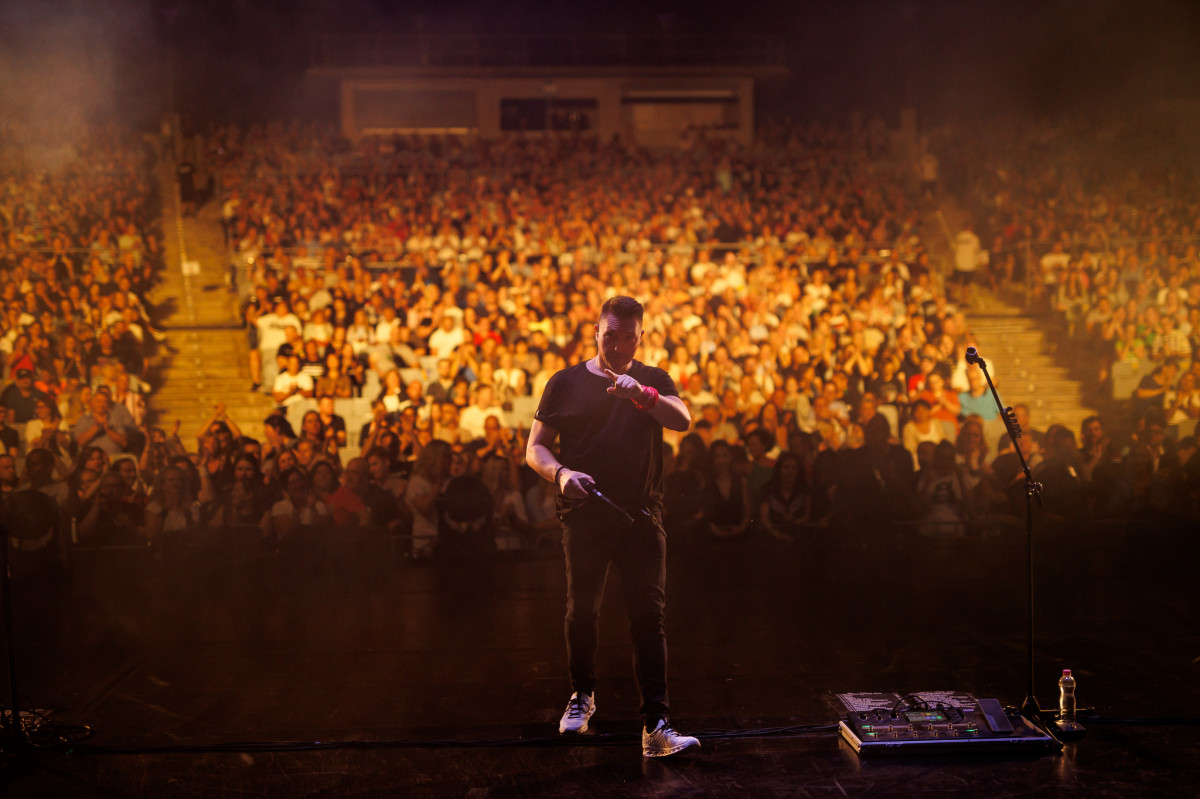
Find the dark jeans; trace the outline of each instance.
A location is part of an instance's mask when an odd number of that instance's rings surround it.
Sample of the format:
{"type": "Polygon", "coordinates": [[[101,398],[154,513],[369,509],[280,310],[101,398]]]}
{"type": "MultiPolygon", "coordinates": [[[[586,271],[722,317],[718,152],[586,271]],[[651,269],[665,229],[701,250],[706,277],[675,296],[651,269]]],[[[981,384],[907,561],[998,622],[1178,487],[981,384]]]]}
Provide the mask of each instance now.
{"type": "Polygon", "coordinates": [[[573,511],[563,519],[568,594],[565,626],[569,670],[573,691],[594,694],[596,656],[599,638],[599,614],[610,564],[615,563],[620,576],[634,647],[634,669],[642,699],[640,712],[649,724],[668,716],[668,696],[666,679],[667,651],[664,624],[666,535],[658,518],[638,514],[632,527],[605,509],[593,507],[590,503],[573,511]]]}

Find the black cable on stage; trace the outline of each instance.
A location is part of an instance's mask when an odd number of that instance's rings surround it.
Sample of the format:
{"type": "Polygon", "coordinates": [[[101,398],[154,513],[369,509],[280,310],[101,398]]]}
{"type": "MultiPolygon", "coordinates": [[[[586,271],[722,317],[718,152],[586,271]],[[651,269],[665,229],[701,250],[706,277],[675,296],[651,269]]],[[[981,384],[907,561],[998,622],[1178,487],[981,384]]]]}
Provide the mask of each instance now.
{"type": "MultiPolygon", "coordinates": [[[[561,736],[530,738],[369,740],[242,742],[210,744],[147,746],[107,746],[65,741],[36,747],[40,750],[57,750],[72,754],[144,755],[167,754],[300,752],[304,751],[398,749],[454,749],[528,747],[563,747],[629,745],[640,741],[640,734],[613,733],[565,737],[561,736]]],[[[695,737],[707,740],[727,740],[755,737],[785,737],[836,732],[837,725],[823,724],[737,730],[708,730],[695,733],[695,737]]]]}
{"type": "Polygon", "coordinates": [[[1077,712],[1075,720],[1092,724],[1137,725],[1150,726],[1191,726],[1200,725],[1200,718],[1173,717],[1155,718],[1117,718],[1098,716],[1081,716],[1077,712]]]}

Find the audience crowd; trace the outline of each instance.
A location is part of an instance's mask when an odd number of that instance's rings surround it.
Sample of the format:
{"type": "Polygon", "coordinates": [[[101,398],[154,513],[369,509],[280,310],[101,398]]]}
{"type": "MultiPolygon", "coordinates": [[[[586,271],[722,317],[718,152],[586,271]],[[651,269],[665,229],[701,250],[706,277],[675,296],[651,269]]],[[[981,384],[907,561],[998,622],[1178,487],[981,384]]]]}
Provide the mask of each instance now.
{"type": "MultiPolygon", "coordinates": [[[[317,527],[364,527],[400,535],[414,556],[541,546],[556,534],[555,489],[524,466],[525,437],[532,411],[550,374],[593,353],[593,324],[602,301],[615,293],[633,294],[647,306],[640,359],[668,370],[692,412],[692,430],[668,436],[665,520],[673,534],[724,541],[759,533],[793,539],[822,528],[879,530],[882,519],[921,534],[948,538],[1023,513],[1024,476],[979,372],[961,356],[972,341],[964,313],[946,296],[917,229],[914,193],[879,161],[869,134],[817,125],[768,127],[751,148],[700,138],[678,153],[652,153],[621,142],[572,137],[470,142],[447,138],[375,138],[353,145],[318,127],[278,125],[214,131],[206,141],[219,181],[222,223],[240,276],[255,385],[278,404],[259,431],[241,431],[219,405],[192,452],[175,431],[145,430],[144,447],[124,437],[101,390],[71,428],[63,502],[78,541],[100,544],[174,540],[201,525],[255,525],[280,548],[317,527]]],[[[1073,518],[1195,508],[1200,483],[1194,436],[1171,442],[1167,422],[1142,426],[1124,463],[1093,418],[1076,434],[1058,425],[1041,432],[1019,407],[1025,449],[1051,512],[1073,518]],[[1135,481],[1123,475],[1147,457],[1135,481]]],[[[8,489],[49,486],[36,443],[21,478],[0,459],[0,482],[8,489]]],[[[1175,373],[1159,380],[1177,392],[1175,373]]]]}
{"type": "Polygon", "coordinates": [[[1093,381],[1126,407],[1135,438],[1128,447],[1118,448],[1105,438],[1101,457],[1110,462],[1126,460],[1121,482],[1178,481],[1194,446],[1200,401],[1200,189],[1190,163],[1196,125],[1173,119],[1167,110],[1148,118],[1076,117],[1033,126],[1017,120],[992,125],[978,135],[950,135],[956,160],[973,165],[964,186],[986,241],[992,243],[991,280],[1027,282],[1033,304],[1058,318],[1067,335],[1077,340],[1094,368],[1093,381]]]}
{"type": "Polygon", "coordinates": [[[151,172],[153,157],[139,136],[121,128],[102,128],[71,132],[11,123],[0,125],[0,342],[0,367],[5,385],[0,394],[0,459],[29,470],[42,463],[39,452],[52,459],[52,473],[66,478],[87,452],[98,451],[108,457],[141,451],[147,438],[144,377],[147,361],[164,335],[152,327],[147,293],[161,269],[160,215],[151,172]]]}

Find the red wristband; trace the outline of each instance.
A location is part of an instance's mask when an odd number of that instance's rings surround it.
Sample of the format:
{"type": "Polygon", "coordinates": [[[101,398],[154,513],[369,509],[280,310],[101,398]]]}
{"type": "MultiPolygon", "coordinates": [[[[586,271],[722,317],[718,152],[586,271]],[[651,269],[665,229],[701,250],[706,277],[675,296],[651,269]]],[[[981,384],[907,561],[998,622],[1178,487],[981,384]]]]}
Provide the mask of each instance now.
{"type": "Polygon", "coordinates": [[[636,399],[630,398],[634,405],[641,410],[651,410],[656,404],[659,394],[655,388],[648,386],[643,386],[643,396],[640,402],[636,399]]]}

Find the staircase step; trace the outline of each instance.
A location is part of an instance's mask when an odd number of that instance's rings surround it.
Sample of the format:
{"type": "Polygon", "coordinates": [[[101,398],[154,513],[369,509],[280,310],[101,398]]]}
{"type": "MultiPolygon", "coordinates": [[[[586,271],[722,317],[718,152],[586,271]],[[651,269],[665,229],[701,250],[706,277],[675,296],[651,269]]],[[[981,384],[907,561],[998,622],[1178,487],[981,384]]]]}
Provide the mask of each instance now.
{"type": "MultiPolygon", "coordinates": [[[[170,198],[163,207],[169,268],[150,296],[157,305],[169,307],[169,313],[158,317],[166,332],[171,353],[156,364],[153,372],[156,389],[149,397],[149,417],[160,427],[167,427],[177,419],[181,419],[181,433],[189,448],[193,448],[198,427],[211,417],[215,404],[224,403],[227,415],[247,434],[262,438],[262,422],[275,406],[270,397],[250,390],[246,334],[237,319],[237,300],[225,284],[227,261],[215,205],[204,206],[196,216],[182,220],[183,242],[179,241],[175,202],[170,198]],[[183,257],[200,263],[200,275],[184,278],[178,267],[183,257]]],[[[175,198],[173,169],[163,167],[159,173],[163,197],[175,198]]]]}
{"type": "Polygon", "coordinates": [[[1082,420],[1095,412],[1086,406],[1084,385],[1072,377],[1072,368],[1055,354],[1059,346],[1059,334],[1042,328],[1040,322],[1023,311],[981,291],[978,300],[967,313],[968,325],[980,352],[993,370],[997,389],[1006,405],[1024,404],[1030,408],[1033,422],[1037,429],[1044,429],[1051,424],[1063,424],[1077,433],[1082,420]]]}

